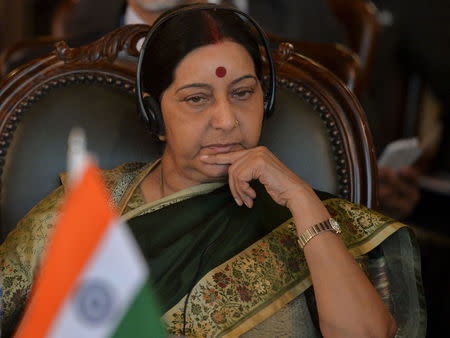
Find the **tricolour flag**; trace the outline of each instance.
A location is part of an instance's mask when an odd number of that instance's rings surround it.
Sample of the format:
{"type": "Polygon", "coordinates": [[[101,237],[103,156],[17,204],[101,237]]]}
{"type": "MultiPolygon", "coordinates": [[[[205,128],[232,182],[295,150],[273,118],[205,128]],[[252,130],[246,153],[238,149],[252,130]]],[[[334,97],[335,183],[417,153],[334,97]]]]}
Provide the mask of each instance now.
{"type": "Polygon", "coordinates": [[[68,338],[107,337],[160,337],[164,335],[159,319],[159,313],[147,283],[149,274],[146,264],[126,224],[122,222],[109,202],[108,194],[98,170],[92,162],[85,160],[78,168],[78,172],[66,196],[39,269],[24,316],[14,336],[19,338],[60,337],[68,338]]]}

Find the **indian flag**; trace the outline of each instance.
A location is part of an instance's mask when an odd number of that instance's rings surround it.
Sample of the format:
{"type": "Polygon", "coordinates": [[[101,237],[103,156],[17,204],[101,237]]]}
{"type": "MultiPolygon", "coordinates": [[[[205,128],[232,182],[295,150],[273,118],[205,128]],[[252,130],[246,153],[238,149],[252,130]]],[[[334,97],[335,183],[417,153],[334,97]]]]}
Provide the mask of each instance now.
{"type": "Polygon", "coordinates": [[[164,336],[159,319],[159,314],[147,282],[149,274],[146,264],[127,226],[120,219],[109,201],[108,194],[98,170],[92,162],[82,155],[76,161],[76,170],[72,170],[72,184],[67,194],[37,275],[26,310],[15,336],[19,338],[60,337],[68,338],[93,337],[160,337],[164,336]]]}

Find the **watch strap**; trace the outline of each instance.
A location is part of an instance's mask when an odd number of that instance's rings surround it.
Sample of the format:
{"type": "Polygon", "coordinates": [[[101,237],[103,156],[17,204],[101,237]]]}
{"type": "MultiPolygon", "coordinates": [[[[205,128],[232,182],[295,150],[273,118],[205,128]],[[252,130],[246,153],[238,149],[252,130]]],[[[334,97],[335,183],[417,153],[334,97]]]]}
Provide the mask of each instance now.
{"type": "Polygon", "coordinates": [[[298,236],[298,242],[301,249],[304,249],[305,245],[313,238],[321,233],[325,231],[331,231],[337,234],[341,234],[341,230],[337,221],[332,218],[327,220],[316,224],[306,229],[303,233],[298,236]]]}

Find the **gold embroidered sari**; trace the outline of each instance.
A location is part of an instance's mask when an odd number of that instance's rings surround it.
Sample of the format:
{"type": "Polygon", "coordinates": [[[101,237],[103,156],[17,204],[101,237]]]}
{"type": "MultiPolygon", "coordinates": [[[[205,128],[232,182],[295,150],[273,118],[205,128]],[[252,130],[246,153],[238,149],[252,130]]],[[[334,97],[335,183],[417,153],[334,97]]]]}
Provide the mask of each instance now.
{"type": "MultiPolygon", "coordinates": [[[[313,293],[306,261],[296,242],[295,226],[287,209],[275,205],[261,187],[257,187],[258,197],[252,210],[236,206],[226,186],[220,183],[205,184],[184,190],[153,203],[143,204],[138,185],[157,163],[149,165],[127,164],[104,173],[105,181],[111,192],[112,200],[128,223],[151,269],[153,286],[160,300],[168,332],[173,335],[204,336],[272,336],[283,335],[301,337],[321,336],[317,328],[313,293]]],[[[424,309],[421,297],[420,269],[416,252],[408,230],[404,225],[368,209],[328,195],[318,193],[334,218],[341,224],[343,240],[369,277],[396,318],[399,326],[398,336],[419,337],[424,335],[425,325],[424,309]]],[[[0,285],[3,289],[4,327],[10,330],[17,321],[31,285],[32,278],[63,192],[63,188],[58,188],[25,216],[0,248],[0,285]]]]}

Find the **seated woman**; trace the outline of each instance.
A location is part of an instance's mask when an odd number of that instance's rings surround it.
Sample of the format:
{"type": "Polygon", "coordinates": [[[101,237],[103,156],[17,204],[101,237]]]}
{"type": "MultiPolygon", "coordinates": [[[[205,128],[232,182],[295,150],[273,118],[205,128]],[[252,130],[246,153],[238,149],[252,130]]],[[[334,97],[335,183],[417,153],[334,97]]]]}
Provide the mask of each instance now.
{"type": "MultiPolygon", "coordinates": [[[[143,90],[151,95],[144,99],[144,115],[151,129],[163,144],[162,158],[150,164],[126,164],[103,173],[113,199],[134,234],[151,269],[153,284],[170,334],[193,336],[243,335],[247,337],[278,336],[388,337],[396,335],[410,337],[423,335],[424,317],[418,302],[420,278],[416,255],[406,227],[368,209],[314,190],[285,166],[266,148],[258,145],[264,118],[268,113],[272,97],[264,94],[259,39],[251,23],[234,11],[213,6],[189,6],[167,13],[155,25],[144,45],[139,65],[143,90]],[[336,220],[342,228],[341,235],[336,220]]],[[[3,286],[4,329],[11,330],[16,325],[30,289],[34,273],[64,190],[61,186],[37,205],[22,219],[0,249],[0,281],[3,286]]]]}

